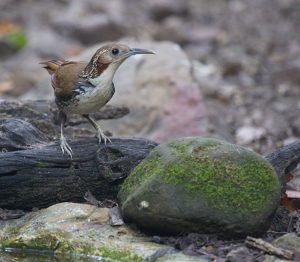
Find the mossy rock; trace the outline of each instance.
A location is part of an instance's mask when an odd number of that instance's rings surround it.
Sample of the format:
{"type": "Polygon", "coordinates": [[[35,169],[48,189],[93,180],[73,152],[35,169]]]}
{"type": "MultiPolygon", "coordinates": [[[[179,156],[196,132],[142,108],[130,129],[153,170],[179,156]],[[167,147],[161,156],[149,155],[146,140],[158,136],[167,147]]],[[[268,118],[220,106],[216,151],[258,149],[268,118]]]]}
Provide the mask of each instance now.
{"type": "Polygon", "coordinates": [[[151,242],[147,237],[137,233],[125,226],[113,227],[109,224],[109,210],[106,208],[97,208],[93,205],[74,203],[62,203],[51,206],[51,207],[27,214],[19,219],[3,221],[0,220],[0,262],[4,254],[11,257],[10,261],[20,261],[16,258],[20,255],[28,259],[27,261],[51,261],[55,256],[55,261],[99,261],[143,262],[161,249],[169,248],[167,246],[151,242]]]}
{"type": "Polygon", "coordinates": [[[157,233],[179,234],[192,232],[213,233],[228,237],[262,234],[268,227],[280,200],[280,185],[278,177],[270,164],[261,156],[243,147],[218,140],[207,138],[190,137],[175,140],[169,143],[157,146],[133,171],[121,187],[119,197],[124,218],[135,223],[139,226],[157,233]]]}

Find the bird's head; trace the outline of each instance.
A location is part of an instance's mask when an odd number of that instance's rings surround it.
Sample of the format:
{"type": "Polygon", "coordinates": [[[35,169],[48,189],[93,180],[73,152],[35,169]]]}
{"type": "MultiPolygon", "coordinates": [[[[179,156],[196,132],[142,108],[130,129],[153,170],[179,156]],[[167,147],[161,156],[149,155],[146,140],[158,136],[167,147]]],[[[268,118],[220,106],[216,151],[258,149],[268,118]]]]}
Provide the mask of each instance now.
{"type": "Polygon", "coordinates": [[[92,79],[98,77],[105,72],[110,74],[112,78],[114,74],[120,65],[129,57],[133,55],[142,54],[154,54],[154,52],[146,49],[135,48],[131,48],[127,45],[116,43],[111,43],[113,44],[108,44],[100,48],[96,52],[93,56],[83,72],[82,77],[92,79]]]}

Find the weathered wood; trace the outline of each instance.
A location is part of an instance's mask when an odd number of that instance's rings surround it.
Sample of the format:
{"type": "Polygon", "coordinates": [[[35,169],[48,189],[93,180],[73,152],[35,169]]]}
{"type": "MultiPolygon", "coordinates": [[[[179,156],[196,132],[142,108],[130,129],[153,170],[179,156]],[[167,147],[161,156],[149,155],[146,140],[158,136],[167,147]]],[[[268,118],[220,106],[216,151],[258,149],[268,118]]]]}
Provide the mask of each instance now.
{"type": "Polygon", "coordinates": [[[271,163],[271,164],[277,173],[283,185],[287,182],[286,176],[292,171],[296,168],[300,161],[300,140],[295,142],[278,149],[264,157],[271,163]]]}
{"type": "Polygon", "coordinates": [[[70,141],[70,145],[74,151],[72,160],[67,155],[63,155],[60,148],[57,143],[53,143],[49,144],[43,140],[43,135],[29,124],[22,120],[6,120],[1,122],[2,130],[8,125],[14,125],[21,134],[16,134],[10,133],[11,143],[7,141],[5,145],[0,145],[2,152],[0,155],[0,207],[2,208],[27,210],[36,207],[45,207],[55,203],[66,201],[76,201],[80,202],[84,201],[83,196],[89,189],[98,200],[102,200],[107,198],[115,199],[118,191],[118,185],[142,159],[146,157],[149,152],[156,144],[153,142],[143,139],[126,139],[112,138],[112,143],[107,145],[97,144],[96,138],[87,138],[80,140],[70,141]],[[36,133],[35,140],[28,137],[28,133],[36,133]],[[26,145],[26,141],[32,142],[33,144],[26,145]]]}
{"type": "MultiPolygon", "coordinates": [[[[98,144],[96,138],[86,137],[73,139],[69,138],[68,141],[73,150],[73,160],[62,154],[58,141],[53,142],[48,132],[50,128],[56,136],[59,132],[51,121],[53,114],[44,108],[48,104],[43,102],[8,102],[0,101],[0,116],[7,118],[0,120],[0,208],[29,210],[35,207],[45,207],[55,203],[66,201],[74,201],[83,202],[85,193],[89,190],[98,200],[115,199],[117,194],[120,183],[141,160],[147,156],[149,152],[157,144],[145,139],[128,139],[112,138],[112,143],[106,145],[98,144]],[[40,121],[44,122],[40,129],[40,121]],[[38,126],[38,129],[32,125],[38,126]]],[[[106,110],[96,114],[97,119],[120,117],[128,112],[127,109],[107,107],[106,110]]],[[[77,121],[75,117],[73,124],[77,121]]]]}

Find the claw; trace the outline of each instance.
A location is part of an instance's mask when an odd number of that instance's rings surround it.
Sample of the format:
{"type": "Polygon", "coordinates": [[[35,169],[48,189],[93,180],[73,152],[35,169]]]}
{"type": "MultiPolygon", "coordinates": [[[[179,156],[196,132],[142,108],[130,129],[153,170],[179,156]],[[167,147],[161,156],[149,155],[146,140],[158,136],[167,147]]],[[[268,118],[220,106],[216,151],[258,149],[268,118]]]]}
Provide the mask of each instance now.
{"type": "Polygon", "coordinates": [[[111,142],[110,138],[105,135],[99,127],[96,132],[96,135],[98,139],[98,143],[100,144],[103,139],[105,146],[107,141],[111,143],[111,142]]]}
{"type": "Polygon", "coordinates": [[[99,145],[102,141],[103,139],[105,146],[107,141],[111,143],[111,141],[102,131],[100,127],[95,120],[88,115],[89,114],[84,114],[83,117],[85,117],[91,124],[95,129],[96,130],[96,134],[98,141],[99,145]]]}
{"type": "Polygon", "coordinates": [[[70,157],[72,160],[72,150],[68,143],[67,142],[64,136],[62,136],[60,140],[60,146],[63,153],[64,155],[65,151],[70,157]]]}

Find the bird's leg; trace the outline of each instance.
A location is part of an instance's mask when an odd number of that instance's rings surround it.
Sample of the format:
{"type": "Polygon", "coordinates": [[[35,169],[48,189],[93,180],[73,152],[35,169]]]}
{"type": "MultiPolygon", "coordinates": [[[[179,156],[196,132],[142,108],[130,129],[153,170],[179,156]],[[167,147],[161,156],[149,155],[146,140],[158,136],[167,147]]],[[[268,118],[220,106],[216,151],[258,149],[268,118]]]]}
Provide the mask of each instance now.
{"type": "Polygon", "coordinates": [[[61,111],[59,113],[59,117],[61,129],[60,140],[60,146],[63,153],[64,155],[65,151],[72,159],[72,150],[70,146],[68,144],[63,133],[63,129],[66,122],[67,117],[66,114],[61,111]]]}
{"type": "Polygon", "coordinates": [[[87,114],[83,114],[82,116],[88,120],[90,124],[94,127],[96,131],[96,135],[98,139],[98,142],[101,143],[102,139],[106,145],[107,140],[108,142],[112,142],[111,141],[102,131],[100,127],[94,119],[87,114]]]}

